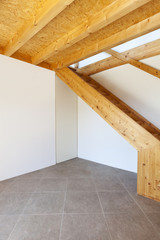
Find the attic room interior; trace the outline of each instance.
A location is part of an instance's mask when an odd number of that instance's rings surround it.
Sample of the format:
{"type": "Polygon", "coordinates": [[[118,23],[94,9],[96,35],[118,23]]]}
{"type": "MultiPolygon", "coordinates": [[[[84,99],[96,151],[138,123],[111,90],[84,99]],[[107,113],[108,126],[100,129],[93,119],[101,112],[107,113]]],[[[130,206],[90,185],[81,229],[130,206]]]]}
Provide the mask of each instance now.
{"type": "Polygon", "coordinates": [[[0,240],[156,240],[160,239],[160,83],[160,0],[4,0],[0,0],[0,240]]]}

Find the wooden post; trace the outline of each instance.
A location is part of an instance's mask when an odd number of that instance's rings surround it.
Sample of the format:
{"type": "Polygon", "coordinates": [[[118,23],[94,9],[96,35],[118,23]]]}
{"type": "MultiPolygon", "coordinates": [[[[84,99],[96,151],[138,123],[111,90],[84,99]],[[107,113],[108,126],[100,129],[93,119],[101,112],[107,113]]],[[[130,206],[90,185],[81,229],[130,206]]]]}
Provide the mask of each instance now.
{"type": "Polygon", "coordinates": [[[138,169],[137,190],[138,194],[155,200],[160,201],[160,130],[144,118],[123,102],[102,86],[91,78],[87,76],[82,76],[77,74],[69,68],[64,68],[56,71],[57,75],[80,97],[97,113],[109,124],[124,138],[135,148],[138,150],[138,169]]]}
{"type": "Polygon", "coordinates": [[[138,152],[138,168],[137,187],[137,193],[140,195],[150,198],[160,201],[160,144],[156,144],[155,147],[143,149],[142,150],[138,152]]]}

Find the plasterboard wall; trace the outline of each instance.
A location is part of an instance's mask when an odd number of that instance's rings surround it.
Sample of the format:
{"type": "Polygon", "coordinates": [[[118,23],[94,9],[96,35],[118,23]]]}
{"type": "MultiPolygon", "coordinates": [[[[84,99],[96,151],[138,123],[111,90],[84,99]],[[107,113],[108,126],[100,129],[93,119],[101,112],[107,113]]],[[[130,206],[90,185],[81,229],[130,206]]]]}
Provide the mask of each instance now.
{"type": "Polygon", "coordinates": [[[78,138],[77,134],[78,132],[78,124],[77,113],[78,109],[77,100],[77,95],[64,83],[56,76],[56,153],[57,163],[58,163],[74,158],[78,156],[78,146],[77,142],[78,138]]]}
{"type": "MultiPolygon", "coordinates": [[[[121,137],[102,119],[91,109],[83,101],[79,99],[78,104],[78,156],[82,158],[94,161],[123,169],[135,172],[137,171],[137,151],[121,137]]],[[[127,64],[127,65],[119,67],[93,75],[92,77],[102,85],[109,90],[126,103],[150,121],[155,125],[160,128],[160,80],[134,67],[127,64]]],[[[159,67],[160,56],[158,56],[142,61],[158,69],[159,67]]]]}
{"type": "Polygon", "coordinates": [[[4,56],[0,55],[0,135],[0,180],[6,179],[29,172],[31,172],[55,164],[55,76],[54,72],[43,69],[17,60],[4,56]]]}
{"type": "MultiPolygon", "coordinates": [[[[77,96],[60,80],[56,78],[56,96],[55,93],[55,77],[54,72],[50,71],[13,59],[0,55],[1,66],[0,91],[0,112],[1,116],[0,121],[0,180],[9,178],[46,167],[55,164],[56,160],[55,155],[57,156],[57,162],[61,162],[78,156],[82,158],[136,172],[137,164],[137,151],[121,137],[102,119],[87,105],[82,100],[78,99],[78,109],[77,106],[77,96]],[[56,147],[55,144],[55,114],[56,116],[56,147]],[[56,111],[55,108],[55,97],[56,99],[56,111]],[[78,141],[78,152],[77,149],[77,139],[78,141]]],[[[160,128],[160,82],[158,78],[155,78],[133,67],[126,65],[94,75],[93,78],[99,82],[104,86],[140,113],[158,127],[160,128]]],[[[159,56],[143,61],[153,66],[158,68],[159,56]]]]}

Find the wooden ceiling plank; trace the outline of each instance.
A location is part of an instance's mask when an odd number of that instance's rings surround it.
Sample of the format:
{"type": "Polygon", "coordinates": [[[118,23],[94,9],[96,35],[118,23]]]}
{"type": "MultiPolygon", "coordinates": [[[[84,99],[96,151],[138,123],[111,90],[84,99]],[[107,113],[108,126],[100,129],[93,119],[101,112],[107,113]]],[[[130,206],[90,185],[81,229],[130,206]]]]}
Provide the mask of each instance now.
{"type": "Polygon", "coordinates": [[[134,59],[130,57],[129,56],[122,53],[119,53],[111,49],[109,49],[106,51],[109,55],[110,54],[116,58],[122,60],[123,62],[131,64],[131,65],[136,67],[137,68],[142,70],[156,77],[160,78],[160,70],[154,68],[148,65],[134,59]]]}
{"type": "Polygon", "coordinates": [[[74,53],[74,56],[70,55],[71,56],[63,56],[60,61],[56,62],[52,64],[53,69],[57,69],[62,68],[68,66],[77,62],[106,50],[114,47],[125,42],[133,39],[140,36],[155,30],[159,28],[160,26],[160,13],[158,13],[146,19],[135,24],[130,27],[115,34],[107,38],[100,41],[97,38],[97,41],[92,44],[88,47],[84,46],[81,50],[80,52],[78,48],[74,53]]]}
{"type": "Polygon", "coordinates": [[[61,12],[70,4],[75,0],[45,0],[49,2],[47,3],[46,1],[45,6],[45,8],[42,8],[40,4],[40,8],[35,11],[37,12],[35,16],[34,17],[34,13],[27,22],[26,20],[20,30],[19,28],[17,32],[15,35],[9,42],[5,48],[3,54],[10,56],[13,54],[29,40],[38,32],[45,26],[54,18],[61,12]]]}
{"type": "Polygon", "coordinates": [[[32,62],[33,64],[37,64],[43,61],[44,61],[53,55],[71,46],[77,42],[87,37],[91,33],[93,33],[106,26],[136,9],[151,1],[151,0],[116,0],[105,8],[93,16],[89,18],[75,29],[74,29],[68,33],[64,34],[64,36],[59,39],[60,40],[55,41],[36,55],[32,57],[32,62]]]}
{"type": "MultiPolygon", "coordinates": [[[[155,56],[160,54],[160,39],[154,41],[143,45],[132,49],[127,51],[123,52],[123,54],[135,59],[136,60],[140,60],[155,56]]],[[[99,61],[81,68],[77,69],[77,72],[83,74],[87,75],[91,75],[116,67],[126,64],[125,62],[121,60],[114,57],[109,57],[109,58],[99,61]]]]}

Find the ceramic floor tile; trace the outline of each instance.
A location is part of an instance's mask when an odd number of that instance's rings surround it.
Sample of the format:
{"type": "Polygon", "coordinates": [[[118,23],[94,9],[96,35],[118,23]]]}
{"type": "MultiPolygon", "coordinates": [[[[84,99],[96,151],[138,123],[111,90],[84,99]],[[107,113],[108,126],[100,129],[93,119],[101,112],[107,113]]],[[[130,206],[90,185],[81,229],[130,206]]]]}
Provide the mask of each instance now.
{"type": "Polygon", "coordinates": [[[136,190],[137,175],[133,173],[77,158],[41,170],[20,176],[15,178],[0,182],[0,240],[81,240],[159,240],[159,236],[156,232],[160,231],[160,203],[137,195],[136,190]],[[101,204],[106,215],[107,220],[112,238],[110,239],[106,224],[102,214],[101,204]],[[60,239],[59,238],[61,219],[63,211],[65,211],[60,239]],[[146,213],[151,222],[144,216],[141,210],[146,213]],[[17,223],[16,223],[19,214],[23,214],[17,223]],[[65,199],[65,192],[67,188],[66,202],[65,199]],[[11,232],[11,238],[7,238],[11,232]],[[126,192],[129,191],[132,197],[126,192]],[[68,187],[65,186],[68,181],[68,187]],[[100,206],[99,198],[101,202],[100,206]]]}
{"type": "Polygon", "coordinates": [[[31,195],[30,193],[15,193],[3,192],[0,196],[0,215],[16,215],[22,213],[23,210],[28,201],[28,200],[31,195]]]}
{"type": "Polygon", "coordinates": [[[46,178],[42,179],[39,183],[37,189],[36,187],[36,192],[43,192],[58,191],[66,191],[67,183],[67,179],[63,178],[46,178]]]}
{"type": "Polygon", "coordinates": [[[137,174],[135,173],[125,171],[121,170],[118,170],[118,171],[117,175],[121,182],[130,193],[135,194],[137,193],[137,174]]]}
{"type": "Polygon", "coordinates": [[[92,176],[96,178],[99,177],[97,178],[101,177],[99,178],[104,177],[108,177],[109,175],[114,176],[116,176],[116,169],[111,167],[106,166],[101,164],[93,164],[95,165],[91,165],[87,168],[90,170],[92,176]]]}
{"type": "Polygon", "coordinates": [[[65,193],[63,192],[53,192],[51,193],[33,193],[24,211],[24,214],[49,214],[58,213],[62,213],[63,210],[64,200],[65,193]]]}
{"type": "Polygon", "coordinates": [[[90,171],[84,167],[68,167],[62,166],[64,167],[57,167],[49,169],[48,168],[48,172],[47,170],[45,176],[47,178],[53,178],[57,177],[62,178],[62,177],[67,178],[77,178],[90,177],[91,175],[90,171]]]}
{"type": "Polygon", "coordinates": [[[37,171],[36,171],[21,175],[15,178],[19,179],[23,179],[22,178],[26,179],[35,178],[42,178],[44,176],[45,170],[47,168],[42,169],[37,171]]]}
{"type": "Polygon", "coordinates": [[[109,213],[117,213],[131,211],[135,208],[135,209],[138,208],[137,206],[127,192],[122,192],[122,191],[120,192],[100,192],[98,193],[100,198],[101,202],[104,212],[109,213]]]}
{"type": "Polygon", "coordinates": [[[64,208],[65,213],[102,213],[98,197],[96,193],[94,192],[67,192],[67,194],[65,204],[65,210],[64,208]]]}
{"type": "Polygon", "coordinates": [[[60,163],[62,166],[69,167],[83,167],[88,168],[88,167],[90,163],[90,161],[84,160],[79,158],[75,158],[75,159],[70,160],[60,163]]]}
{"type": "Polygon", "coordinates": [[[59,215],[33,215],[29,215],[25,216],[21,216],[20,220],[19,221],[11,235],[10,240],[59,240],[60,227],[61,223],[61,216],[59,215]]]}
{"type": "Polygon", "coordinates": [[[7,240],[15,225],[18,219],[18,216],[16,215],[14,216],[13,214],[12,216],[8,215],[9,216],[0,216],[0,240],[7,240]]]}
{"type": "Polygon", "coordinates": [[[81,215],[77,214],[71,215],[73,214],[66,214],[68,215],[64,215],[62,229],[61,236],[60,240],[110,240],[109,234],[103,215],[92,215],[85,214],[81,215]]]}
{"type": "Polygon", "coordinates": [[[147,213],[147,216],[150,220],[159,233],[160,233],[160,213],[147,213]]]}
{"type": "Polygon", "coordinates": [[[17,179],[6,188],[5,191],[10,192],[34,192],[40,181],[39,179],[34,179],[30,178],[32,179],[17,179]]]}
{"type": "Polygon", "coordinates": [[[143,211],[147,213],[151,212],[155,212],[155,213],[159,212],[160,214],[160,202],[154,201],[154,200],[143,197],[136,194],[134,194],[132,195],[134,199],[143,211]]]}
{"type": "Polygon", "coordinates": [[[68,178],[67,191],[96,191],[94,182],[93,181],[91,178],[70,178],[69,180],[68,178]]]}
{"type": "Polygon", "coordinates": [[[67,178],[68,176],[68,172],[70,168],[65,166],[60,163],[61,164],[58,164],[54,166],[47,168],[44,170],[45,174],[44,173],[44,178],[67,178]]]}
{"type": "Polygon", "coordinates": [[[8,179],[10,180],[1,181],[0,184],[0,193],[4,191],[5,191],[6,188],[12,183],[14,183],[12,182],[16,180],[14,179],[8,179]]]}
{"type": "Polygon", "coordinates": [[[106,218],[112,238],[112,240],[160,240],[159,236],[156,232],[152,225],[148,222],[144,215],[137,212],[138,211],[133,210],[132,213],[118,214],[110,214],[106,215],[106,218]]]}
{"type": "Polygon", "coordinates": [[[125,191],[124,187],[123,186],[120,181],[115,177],[117,176],[107,176],[104,178],[94,178],[94,180],[96,187],[97,191],[125,191]]]}
{"type": "Polygon", "coordinates": [[[68,170],[68,177],[71,178],[86,178],[91,177],[91,173],[89,169],[84,166],[80,166],[82,167],[73,167],[69,169],[68,170]]]}

